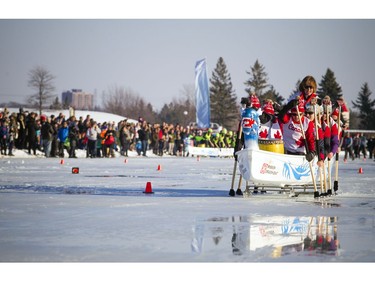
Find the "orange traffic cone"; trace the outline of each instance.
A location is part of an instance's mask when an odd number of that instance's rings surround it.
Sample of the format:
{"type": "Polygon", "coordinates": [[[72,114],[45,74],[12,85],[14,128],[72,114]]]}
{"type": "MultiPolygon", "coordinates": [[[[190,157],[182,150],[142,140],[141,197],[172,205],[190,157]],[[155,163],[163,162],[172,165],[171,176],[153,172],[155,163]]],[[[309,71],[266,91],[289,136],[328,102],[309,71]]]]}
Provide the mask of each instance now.
{"type": "Polygon", "coordinates": [[[64,164],[64,159],[61,159],[60,163],[61,165],[64,164]]]}
{"type": "Polygon", "coordinates": [[[361,167],[360,167],[358,172],[359,174],[363,174],[363,171],[361,167]]]}
{"type": "Polygon", "coordinates": [[[147,182],[146,185],[145,191],[142,193],[150,194],[154,193],[152,190],[151,182],[147,182]]]}
{"type": "Polygon", "coordinates": [[[157,168],[158,171],[161,171],[162,169],[160,163],[157,168]]]}

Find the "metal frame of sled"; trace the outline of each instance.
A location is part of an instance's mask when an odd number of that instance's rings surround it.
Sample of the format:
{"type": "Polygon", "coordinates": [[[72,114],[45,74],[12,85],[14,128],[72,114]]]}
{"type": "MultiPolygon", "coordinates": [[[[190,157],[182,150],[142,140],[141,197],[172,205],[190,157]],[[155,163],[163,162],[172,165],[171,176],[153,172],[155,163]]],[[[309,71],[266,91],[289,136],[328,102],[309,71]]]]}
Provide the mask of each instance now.
{"type": "Polygon", "coordinates": [[[277,186],[267,185],[256,185],[255,183],[248,181],[246,181],[245,190],[243,193],[245,197],[252,196],[250,195],[260,194],[268,192],[275,192],[279,194],[285,195],[289,197],[296,197],[301,194],[314,194],[314,187],[312,184],[300,185],[286,185],[281,187],[277,186]]]}

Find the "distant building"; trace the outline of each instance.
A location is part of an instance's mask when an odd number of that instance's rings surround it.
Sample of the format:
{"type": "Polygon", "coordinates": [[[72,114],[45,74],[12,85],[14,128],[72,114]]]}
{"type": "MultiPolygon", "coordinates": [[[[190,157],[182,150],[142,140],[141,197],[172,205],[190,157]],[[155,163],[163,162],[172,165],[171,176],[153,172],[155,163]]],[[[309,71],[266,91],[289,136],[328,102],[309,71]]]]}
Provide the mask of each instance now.
{"type": "Polygon", "coordinates": [[[62,93],[62,104],[70,106],[77,110],[92,110],[94,106],[94,102],[93,101],[94,97],[93,94],[84,92],[80,89],[72,89],[71,91],[67,91],[62,93]]]}

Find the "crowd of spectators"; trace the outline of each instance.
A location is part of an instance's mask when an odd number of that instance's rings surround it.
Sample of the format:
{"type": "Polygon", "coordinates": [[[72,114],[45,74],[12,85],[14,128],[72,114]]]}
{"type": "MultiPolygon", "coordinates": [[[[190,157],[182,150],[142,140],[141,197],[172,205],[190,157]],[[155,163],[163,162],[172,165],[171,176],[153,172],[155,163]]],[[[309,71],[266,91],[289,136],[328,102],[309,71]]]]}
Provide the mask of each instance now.
{"type": "Polygon", "coordinates": [[[36,155],[38,150],[43,153],[45,157],[62,157],[77,158],[76,149],[86,151],[86,158],[114,158],[117,152],[126,158],[129,151],[136,151],[137,155],[147,157],[147,153],[152,153],[159,156],[168,155],[185,157],[189,156],[188,146],[213,147],[234,147],[235,139],[233,132],[223,129],[220,133],[212,134],[211,128],[204,132],[195,128],[185,127],[179,124],[169,124],[165,122],[161,124],[151,124],[139,116],[138,122],[131,122],[125,119],[117,123],[113,121],[99,123],[88,114],[85,118],[81,115],[78,119],[74,116],[67,117],[63,113],[47,116],[43,114],[39,116],[36,112],[28,112],[20,108],[18,112],[10,112],[6,107],[0,114],[0,123],[1,155],[14,156],[14,149],[23,150],[32,155],[36,155]]]}

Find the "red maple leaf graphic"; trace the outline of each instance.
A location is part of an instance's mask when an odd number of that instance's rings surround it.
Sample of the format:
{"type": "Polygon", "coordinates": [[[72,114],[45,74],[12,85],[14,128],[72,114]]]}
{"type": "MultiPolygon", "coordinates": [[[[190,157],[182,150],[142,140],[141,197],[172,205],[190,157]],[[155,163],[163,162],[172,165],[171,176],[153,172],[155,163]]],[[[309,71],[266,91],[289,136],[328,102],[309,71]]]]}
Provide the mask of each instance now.
{"type": "Polygon", "coordinates": [[[243,127],[247,128],[251,128],[255,122],[255,120],[251,118],[244,118],[243,121],[243,127]]]}
{"type": "Polygon", "coordinates": [[[279,130],[276,130],[278,131],[274,134],[274,138],[279,139],[283,138],[282,137],[282,135],[281,135],[279,130]]]}
{"type": "Polygon", "coordinates": [[[259,133],[259,136],[262,138],[266,139],[268,135],[267,129],[265,129],[265,130],[259,133]]]}
{"type": "Polygon", "coordinates": [[[302,136],[301,136],[299,140],[296,140],[296,145],[297,143],[298,147],[300,147],[304,146],[304,140],[302,136]]]}

